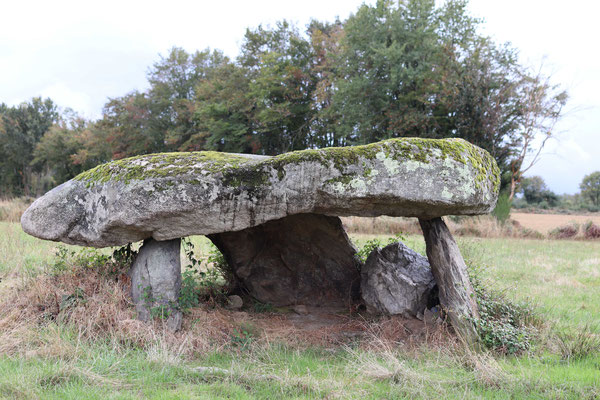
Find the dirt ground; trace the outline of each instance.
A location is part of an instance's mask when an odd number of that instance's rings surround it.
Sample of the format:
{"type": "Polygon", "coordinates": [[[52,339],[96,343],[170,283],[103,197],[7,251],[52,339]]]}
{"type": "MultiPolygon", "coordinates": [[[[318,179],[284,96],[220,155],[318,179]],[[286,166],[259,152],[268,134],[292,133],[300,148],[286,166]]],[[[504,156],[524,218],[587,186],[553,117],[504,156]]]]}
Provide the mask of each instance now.
{"type": "Polygon", "coordinates": [[[593,221],[596,225],[600,225],[600,214],[594,215],[570,215],[548,214],[516,213],[511,211],[511,219],[518,221],[523,227],[535,230],[541,233],[546,234],[553,229],[574,222],[582,225],[589,221],[593,221]]]}

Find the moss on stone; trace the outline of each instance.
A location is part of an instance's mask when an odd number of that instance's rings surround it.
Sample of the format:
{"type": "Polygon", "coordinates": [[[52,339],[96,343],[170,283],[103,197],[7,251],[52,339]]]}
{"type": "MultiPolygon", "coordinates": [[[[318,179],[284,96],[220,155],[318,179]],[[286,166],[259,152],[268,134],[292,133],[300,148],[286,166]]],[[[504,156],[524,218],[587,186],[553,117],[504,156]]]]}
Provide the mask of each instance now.
{"type": "MultiPolygon", "coordinates": [[[[222,173],[225,186],[238,187],[259,187],[267,184],[274,169],[279,180],[285,179],[285,166],[309,162],[316,162],[326,167],[333,167],[341,174],[336,182],[349,183],[354,176],[346,171],[347,166],[357,165],[363,160],[363,176],[371,174],[364,161],[375,159],[378,154],[400,162],[408,160],[427,163],[434,159],[451,159],[462,164],[470,164],[477,173],[474,179],[478,188],[490,183],[494,191],[498,192],[500,181],[499,170],[494,159],[486,152],[461,139],[397,138],[361,146],[342,147],[296,151],[264,159],[254,159],[243,155],[210,151],[180,153],[163,153],[138,156],[115,161],[96,167],[77,176],[75,180],[86,182],[88,187],[111,180],[128,183],[134,180],[142,180],[154,178],[170,178],[188,175],[204,175],[222,173]]],[[[200,183],[197,178],[185,181],[200,183]]]]}
{"type": "Polygon", "coordinates": [[[331,184],[340,183],[344,185],[348,185],[351,181],[357,177],[357,174],[353,173],[349,173],[351,174],[344,174],[334,178],[328,179],[328,180],[324,182],[327,184],[331,184]]]}

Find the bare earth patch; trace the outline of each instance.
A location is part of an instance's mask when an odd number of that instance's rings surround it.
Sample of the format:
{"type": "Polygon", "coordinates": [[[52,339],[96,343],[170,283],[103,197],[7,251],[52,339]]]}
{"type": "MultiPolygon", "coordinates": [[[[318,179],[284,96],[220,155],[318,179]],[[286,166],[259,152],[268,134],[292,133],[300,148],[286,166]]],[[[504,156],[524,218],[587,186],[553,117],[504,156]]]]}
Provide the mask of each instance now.
{"type": "Polygon", "coordinates": [[[511,214],[511,219],[515,220],[525,227],[546,234],[554,229],[572,222],[582,225],[589,221],[593,221],[596,225],[600,224],[600,215],[570,215],[548,214],[512,213],[511,214]]]}

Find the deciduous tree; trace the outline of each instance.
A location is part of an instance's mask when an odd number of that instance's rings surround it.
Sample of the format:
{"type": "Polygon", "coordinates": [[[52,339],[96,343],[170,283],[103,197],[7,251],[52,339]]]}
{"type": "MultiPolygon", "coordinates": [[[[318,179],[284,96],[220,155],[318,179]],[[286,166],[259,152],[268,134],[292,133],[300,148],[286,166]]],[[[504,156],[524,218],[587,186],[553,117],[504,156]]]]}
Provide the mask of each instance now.
{"type": "Polygon", "coordinates": [[[584,177],[580,185],[581,194],[590,200],[595,207],[600,207],[600,171],[596,171],[584,177]]]}

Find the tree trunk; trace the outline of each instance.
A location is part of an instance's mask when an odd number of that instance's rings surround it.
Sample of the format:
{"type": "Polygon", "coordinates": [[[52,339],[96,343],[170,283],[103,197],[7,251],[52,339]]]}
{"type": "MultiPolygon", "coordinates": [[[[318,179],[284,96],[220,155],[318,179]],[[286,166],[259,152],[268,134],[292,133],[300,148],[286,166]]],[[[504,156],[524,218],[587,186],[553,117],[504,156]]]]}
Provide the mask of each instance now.
{"type": "Polygon", "coordinates": [[[511,178],[510,192],[509,199],[511,201],[512,201],[514,197],[516,190],[516,188],[517,182],[513,175],[511,178]]]}
{"type": "Polygon", "coordinates": [[[478,347],[479,339],[473,320],[479,317],[478,308],[474,291],[468,277],[465,263],[457,245],[446,225],[440,217],[429,220],[419,219],[426,243],[426,250],[430,265],[438,286],[440,303],[447,314],[452,325],[460,337],[470,346],[478,347]]]}

